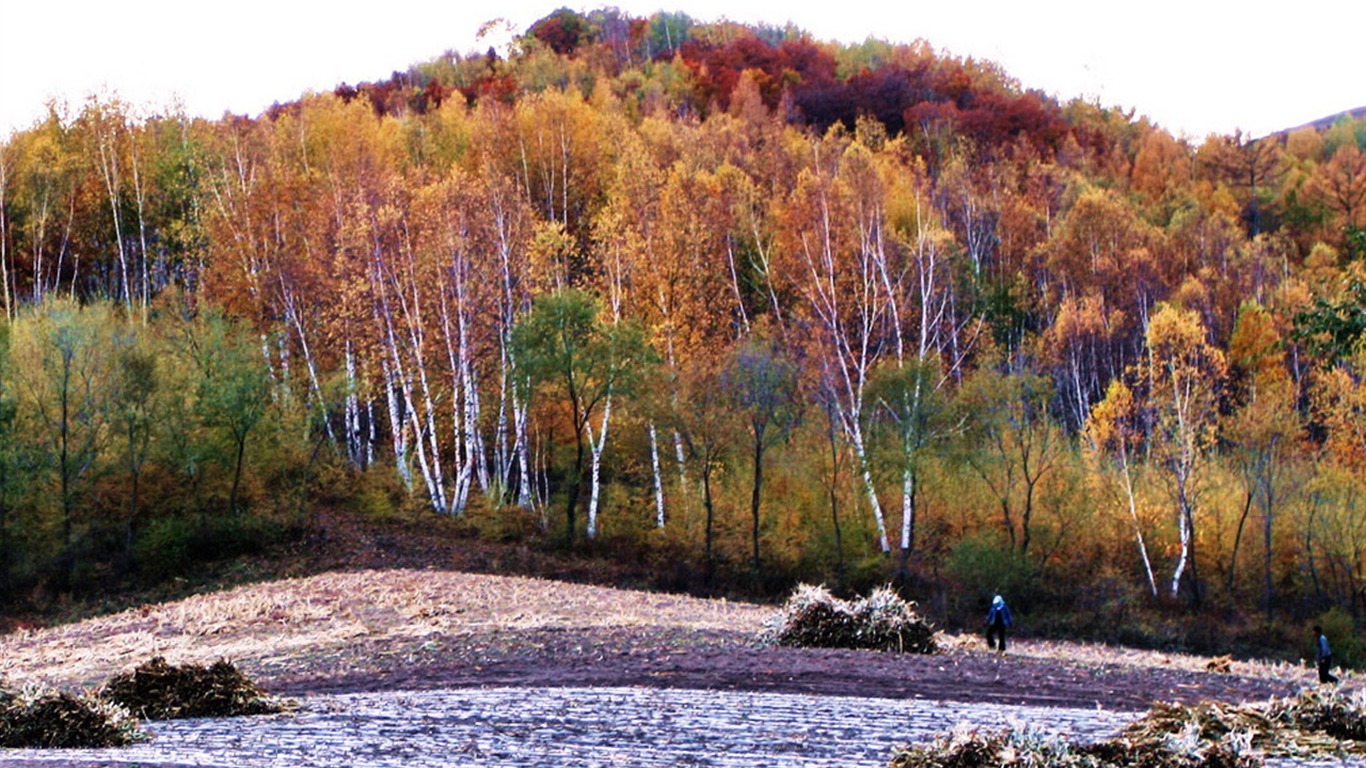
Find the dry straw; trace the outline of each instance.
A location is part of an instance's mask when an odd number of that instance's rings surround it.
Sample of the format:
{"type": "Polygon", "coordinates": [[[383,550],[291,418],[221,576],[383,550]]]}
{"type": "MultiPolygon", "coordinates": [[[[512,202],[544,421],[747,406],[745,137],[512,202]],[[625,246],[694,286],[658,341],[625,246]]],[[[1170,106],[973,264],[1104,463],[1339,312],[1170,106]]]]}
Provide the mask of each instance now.
{"type": "Polygon", "coordinates": [[[1081,746],[1045,737],[1026,729],[985,734],[976,730],[956,730],[927,746],[899,749],[891,768],[1085,768],[1256,768],[1269,756],[1309,759],[1366,753],[1366,699],[1361,692],[1344,693],[1339,690],[1308,690],[1297,697],[1271,700],[1258,704],[1234,704],[1203,702],[1195,705],[1159,704],[1115,738],[1081,746]]]}
{"type": "Polygon", "coordinates": [[[220,660],[207,667],[194,664],[172,666],[163,657],[156,657],[131,672],[111,679],[99,693],[102,697],[125,708],[143,718],[155,720],[200,717],[219,717],[278,713],[293,707],[290,703],[269,696],[228,661],[220,660]]]}
{"type": "Polygon", "coordinates": [[[27,688],[16,693],[0,690],[0,748],[93,748],[122,746],[147,738],[139,728],[137,721],[127,710],[89,693],[74,694],[47,689],[27,688]]]}
{"type": "Polygon", "coordinates": [[[904,600],[889,587],[878,588],[864,598],[852,602],[837,599],[823,586],[799,585],[779,613],[767,625],[764,636],[768,641],[781,646],[815,648],[844,648],[927,654],[937,652],[933,627],[918,614],[915,603],[904,600]]]}

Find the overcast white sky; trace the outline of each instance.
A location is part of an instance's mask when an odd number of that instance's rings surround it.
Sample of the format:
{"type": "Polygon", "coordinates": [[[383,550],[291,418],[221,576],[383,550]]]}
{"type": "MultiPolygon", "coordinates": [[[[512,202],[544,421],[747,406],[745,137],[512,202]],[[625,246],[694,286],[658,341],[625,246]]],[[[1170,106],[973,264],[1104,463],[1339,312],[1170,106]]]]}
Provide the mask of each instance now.
{"type": "MultiPolygon", "coordinates": [[[[1366,104],[1366,0],[1305,0],[1274,4],[1258,0],[1158,0],[1124,4],[1102,0],[853,0],[730,2],[715,0],[621,0],[614,5],[634,15],[680,10],[697,19],[797,24],[820,39],[857,42],[873,36],[896,42],[925,38],[939,50],[998,61],[1027,87],[1041,88],[1065,100],[1080,95],[1109,106],[1134,108],[1168,129],[1194,138],[1239,129],[1258,135],[1366,104]]],[[[519,0],[488,3],[459,0],[247,0],[0,0],[0,138],[37,121],[50,97],[77,104],[92,91],[111,92],[148,110],[163,110],[178,101],[192,114],[217,118],[226,111],[256,115],[273,102],[291,100],[306,91],[327,91],[341,82],[376,80],[452,49],[464,52],[488,48],[474,38],[482,22],[503,16],[518,33],[562,5],[583,11],[609,4],[519,0]]]]}

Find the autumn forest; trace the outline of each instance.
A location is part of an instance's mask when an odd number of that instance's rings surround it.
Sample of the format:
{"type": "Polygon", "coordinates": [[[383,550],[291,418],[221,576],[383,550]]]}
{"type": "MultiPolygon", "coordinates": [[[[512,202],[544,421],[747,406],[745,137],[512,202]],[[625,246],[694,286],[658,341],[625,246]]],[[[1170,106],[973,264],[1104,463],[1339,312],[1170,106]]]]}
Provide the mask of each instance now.
{"type": "Polygon", "coordinates": [[[1314,619],[1343,629],[1366,620],[1366,119],[1350,116],[1269,136],[1176,137],[1139,115],[1081,100],[1062,104],[987,62],[951,57],[924,43],[826,44],[798,30],[702,22],[677,13],[635,18],[612,9],[545,16],[503,53],[446,54],[383,79],[305,95],[257,115],[208,120],[142,110],[108,96],[61,109],[0,144],[0,591],[5,605],[25,610],[120,583],[157,583],[204,559],[248,555],[306,525],[318,504],[369,516],[464,520],[480,537],[647,563],[661,588],[775,595],[801,580],[854,590],[891,581],[945,622],[973,622],[993,590],[1007,590],[1036,631],[1158,644],[1207,645],[1216,631],[1276,642],[1314,619]]]}

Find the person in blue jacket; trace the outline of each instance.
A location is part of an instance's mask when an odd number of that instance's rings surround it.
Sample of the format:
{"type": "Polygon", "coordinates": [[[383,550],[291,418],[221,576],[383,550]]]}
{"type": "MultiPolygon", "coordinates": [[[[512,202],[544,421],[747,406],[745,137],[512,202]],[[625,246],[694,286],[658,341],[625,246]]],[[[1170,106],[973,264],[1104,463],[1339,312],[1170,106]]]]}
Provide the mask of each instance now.
{"type": "Polygon", "coordinates": [[[1320,683],[1338,683],[1338,678],[1330,673],[1333,665],[1333,656],[1331,648],[1321,626],[1315,625],[1313,629],[1315,633],[1315,646],[1318,671],[1320,683]]]}
{"type": "Polygon", "coordinates": [[[986,618],[986,636],[989,647],[1002,653],[1006,651],[1006,641],[1007,631],[1013,624],[1013,618],[1010,610],[1001,596],[998,594],[994,596],[986,618]]]}

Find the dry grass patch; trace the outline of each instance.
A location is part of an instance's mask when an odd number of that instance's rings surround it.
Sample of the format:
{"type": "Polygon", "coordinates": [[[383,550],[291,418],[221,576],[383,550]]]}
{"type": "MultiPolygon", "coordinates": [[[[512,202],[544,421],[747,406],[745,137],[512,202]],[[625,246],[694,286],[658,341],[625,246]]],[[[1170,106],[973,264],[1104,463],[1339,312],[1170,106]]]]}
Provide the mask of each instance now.
{"type": "Polygon", "coordinates": [[[0,638],[0,674],[15,680],[64,687],[95,684],[148,658],[161,655],[189,663],[208,664],[227,657],[255,675],[265,660],[296,659],[350,647],[361,639],[394,648],[417,644],[431,636],[557,628],[667,627],[729,630],[757,634],[768,611],[761,606],[524,578],[413,570],[388,570],[334,573],[245,586],[47,629],[18,631],[0,638]]]}
{"type": "MultiPolygon", "coordinates": [[[[1317,679],[1315,671],[1303,663],[1250,659],[1241,660],[1226,656],[1212,658],[1200,655],[1114,646],[1101,643],[1043,640],[1028,638],[1011,638],[1010,651],[1011,656],[1062,661],[1087,665],[1107,665],[1143,669],[1166,669],[1190,672],[1213,672],[1241,677],[1309,684],[1317,679]]],[[[941,644],[951,648],[986,649],[985,641],[979,633],[946,638],[941,635],[941,644]]],[[[1351,672],[1344,671],[1346,680],[1354,677],[1351,672]]]]}

